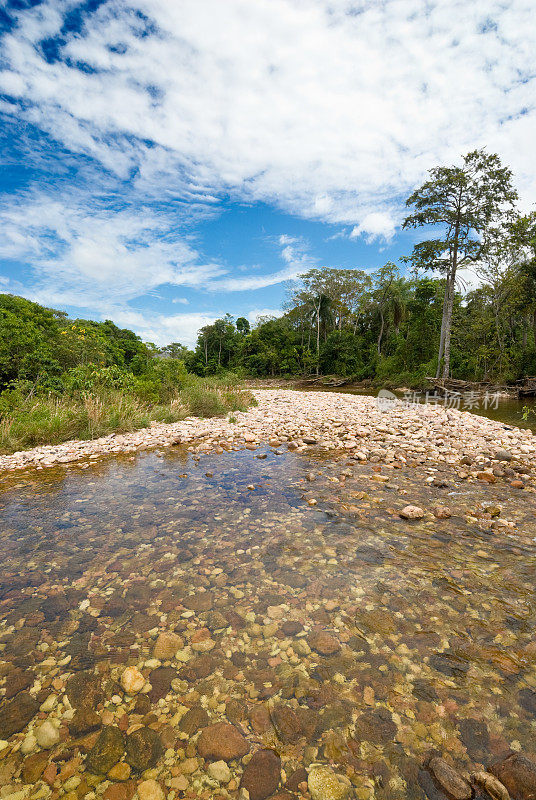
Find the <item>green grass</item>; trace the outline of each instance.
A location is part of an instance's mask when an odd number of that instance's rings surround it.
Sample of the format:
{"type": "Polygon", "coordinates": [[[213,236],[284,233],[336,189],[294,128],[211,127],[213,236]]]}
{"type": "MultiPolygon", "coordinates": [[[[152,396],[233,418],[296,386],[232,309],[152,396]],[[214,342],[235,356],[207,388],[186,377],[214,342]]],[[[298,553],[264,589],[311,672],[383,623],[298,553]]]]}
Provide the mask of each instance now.
{"type": "Polygon", "coordinates": [[[0,419],[0,452],[6,454],[46,444],[57,444],[73,439],[94,439],[112,433],[123,433],[146,427],[153,421],[168,423],[176,422],[188,416],[210,417],[223,415],[238,410],[245,411],[249,405],[256,403],[253,396],[237,384],[219,379],[198,379],[194,378],[167,402],[157,404],[151,403],[128,390],[97,389],[68,396],[55,396],[21,397],[14,406],[3,410],[0,419]]]}

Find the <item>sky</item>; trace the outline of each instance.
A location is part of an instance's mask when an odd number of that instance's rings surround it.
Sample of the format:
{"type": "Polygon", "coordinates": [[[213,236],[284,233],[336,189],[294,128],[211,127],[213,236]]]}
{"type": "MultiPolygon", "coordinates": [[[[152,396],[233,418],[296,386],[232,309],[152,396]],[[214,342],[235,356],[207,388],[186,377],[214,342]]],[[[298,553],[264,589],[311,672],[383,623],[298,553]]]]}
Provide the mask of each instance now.
{"type": "Polygon", "coordinates": [[[372,269],[410,253],[417,234],[401,231],[406,199],[434,165],[456,163],[467,151],[486,146],[512,168],[523,208],[530,209],[536,200],[534,145],[536,138],[536,25],[532,0],[161,0],[5,0],[0,7],[0,291],[21,295],[76,317],[111,320],[160,345],[176,340],[192,346],[199,327],[228,312],[254,321],[260,315],[278,314],[295,277],[315,266],[372,269]]]}

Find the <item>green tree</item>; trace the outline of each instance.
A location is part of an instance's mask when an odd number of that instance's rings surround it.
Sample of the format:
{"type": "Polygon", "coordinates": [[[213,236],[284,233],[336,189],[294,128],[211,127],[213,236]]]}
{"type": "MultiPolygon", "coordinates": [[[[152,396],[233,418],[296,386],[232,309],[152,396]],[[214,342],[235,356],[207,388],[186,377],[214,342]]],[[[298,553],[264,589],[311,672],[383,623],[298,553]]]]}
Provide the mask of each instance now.
{"type": "Polygon", "coordinates": [[[435,167],[429,171],[430,178],[408,198],[405,205],[414,207],[415,211],[404,220],[403,228],[432,227],[439,236],[417,243],[409,260],[415,269],[435,269],[445,276],[445,290],[437,369],[437,376],[448,377],[450,369],[451,328],[457,273],[460,267],[480,261],[486,246],[486,233],[494,226],[498,224],[517,198],[517,193],[512,186],[512,172],[502,165],[498,155],[488,154],[483,150],[476,150],[465,155],[461,166],[435,167]]]}

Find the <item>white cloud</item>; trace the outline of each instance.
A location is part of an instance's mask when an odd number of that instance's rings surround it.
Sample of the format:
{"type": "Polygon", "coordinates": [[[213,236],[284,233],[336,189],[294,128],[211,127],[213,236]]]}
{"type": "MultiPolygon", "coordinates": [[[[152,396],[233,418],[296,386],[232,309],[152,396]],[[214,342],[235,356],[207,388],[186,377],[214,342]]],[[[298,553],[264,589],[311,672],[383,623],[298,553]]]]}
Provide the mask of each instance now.
{"type": "Polygon", "coordinates": [[[85,30],[66,36],[57,61],[47,64],[39,44],[44,37],[59,35],[66,6],[63,0],[45,0],[38,7],[18,12],[19,27],[3,39],[3,58],[6,70],[0,80],[5,90],[25,104],[13,108],[73,150],[88,153],[123,178],[136,171],[135,183],[146,192],[171,192],[212,202],[223,191],[241,199],[268,201],[305,216],[355,225],[367,236],[389,235],[392,228],[371,217],[388,212],[394,196],[405,195],[431,165],[457,158],[461,152],[485,144],[513,165],[526,200],[535,200],[532,157],[535,113],[536,35],[533,0],[433,0],[425,5],[419,0],[391,0],[353,3],[348,0],[187,0],[135,0],[128,4],[110,0],[88,17],[85,30]]]}
{"type": "Polygon", "coordinates": [[[396,228],[396,222],[392,215],[386,212],[371,212],[364,217],[361,223],[353,228],[350,234],[350,238],[356,238],[359,236],[364,235],[368,245],[379,239],[389,241],[394,237],[396,228]]]}
{"type": "Polygon", "coordinates": [[[259,318],[268,317],[278,317],[282,316],[283,312],[280,308],[260,308],[256,309],[253,309],[248,312],[247,317],[251,324],[256,324],[259,318]]]}
{"type": "Polygon", "coordinates": [[[144,341],[150,341],[160,346],[173,342],[179,342],[190,347],[195,345],[198,330],[205,325],[212,324],[221,314],[185,313],[170,315],[156,314],[152,312],[143,313],[121,308],[113,308],[113,319],[116,324],[123,325],[135,330],[144,341]]]}
{"type": "Polygon", "coordinates": [[[0,243],[0,257],[25,261],[32,265],[35,275],[33,291],[49,304],[101,308],[118,301],[124,302],[149,292],[164,284],[194,288],[225,273],[219,265],[203,263],[188,237],[179,229],[170,234],[174,220],[150,208],[110,210],[101,207],[97,201],[86,198],[82,204],[79,197],[72,200],[52,200],[42,195],[17,201],[9,200],[0,206],[0,223],[3,233],[0,243]]]}

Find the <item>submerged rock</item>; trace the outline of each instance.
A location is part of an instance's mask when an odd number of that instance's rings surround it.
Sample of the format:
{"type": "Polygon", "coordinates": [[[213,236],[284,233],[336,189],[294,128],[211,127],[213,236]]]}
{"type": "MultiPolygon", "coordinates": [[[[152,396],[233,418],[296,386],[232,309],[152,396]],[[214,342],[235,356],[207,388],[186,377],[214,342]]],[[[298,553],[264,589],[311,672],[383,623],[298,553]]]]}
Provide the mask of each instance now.
{"type": "Polygon", "coordinates": [[[350,797],[351,785],[347,779],[331,770],[327,767],[314,765],[310,770],[307,783],[312,800],[345,800],[350,797]]]}
{"type": "Polygon", "coordinates": [[[132,768],[141,772],[150,768],[155,767],[164,752],[164,748],[160,737],[156,731],[151,728],[146,727],[142,727],[129,734],[126,739],[126,761],[132,768]]]}
{"type": "Polygon", "coordinates": [[[436,756],[430,759],[427,766],[438,786],[453,800],[470,800],[473,794],[472,789],[468,781],[464,778],[446,761],[442,758],[436,756]]]}
{"type": "Polygon", "coordinates": [[[3,704],[0,708],[0,739],[7,739],[15,733],[21,732],[39,710],[39,703],[27,692],[23,691],[18,694],[11,700],[3,704]]]}
{"type": "Polygon", "coordinates": [[[519,753],[513,753],[504,759],[491,765],[488,770],[504,785],[514,800],[536,800],[536,763],[519,753]]]}
{"type": "Polygon", "coordinates": [[[250,747],[246,739],[235,726],[225,722],[221,722],[209,726],[203,729],[197,742],[197,749],[200,756],[205,759],[217,761],[222,760],[228,762],[235,759],[241,758],[249,752],[250,747]]]}
{"type": "Polygon", "coordinates": [[[103,727],[95,744],[88,753],[86,761],[86,767],[88,771],[97,774],[106,774],[122,756],[124,752],[124,738],[123,734],[119,728],[114,726],[103,727]]]}
{"type": "Polygon", "coordinates": [[[268,749],[264,749],[256,752],[251,759],[245,768],[240,783],[240,787],[248,791],[250,800],[265,800],[273,794],[278,788],[281,776],[281,760],[275,751],[268,749]]]}

